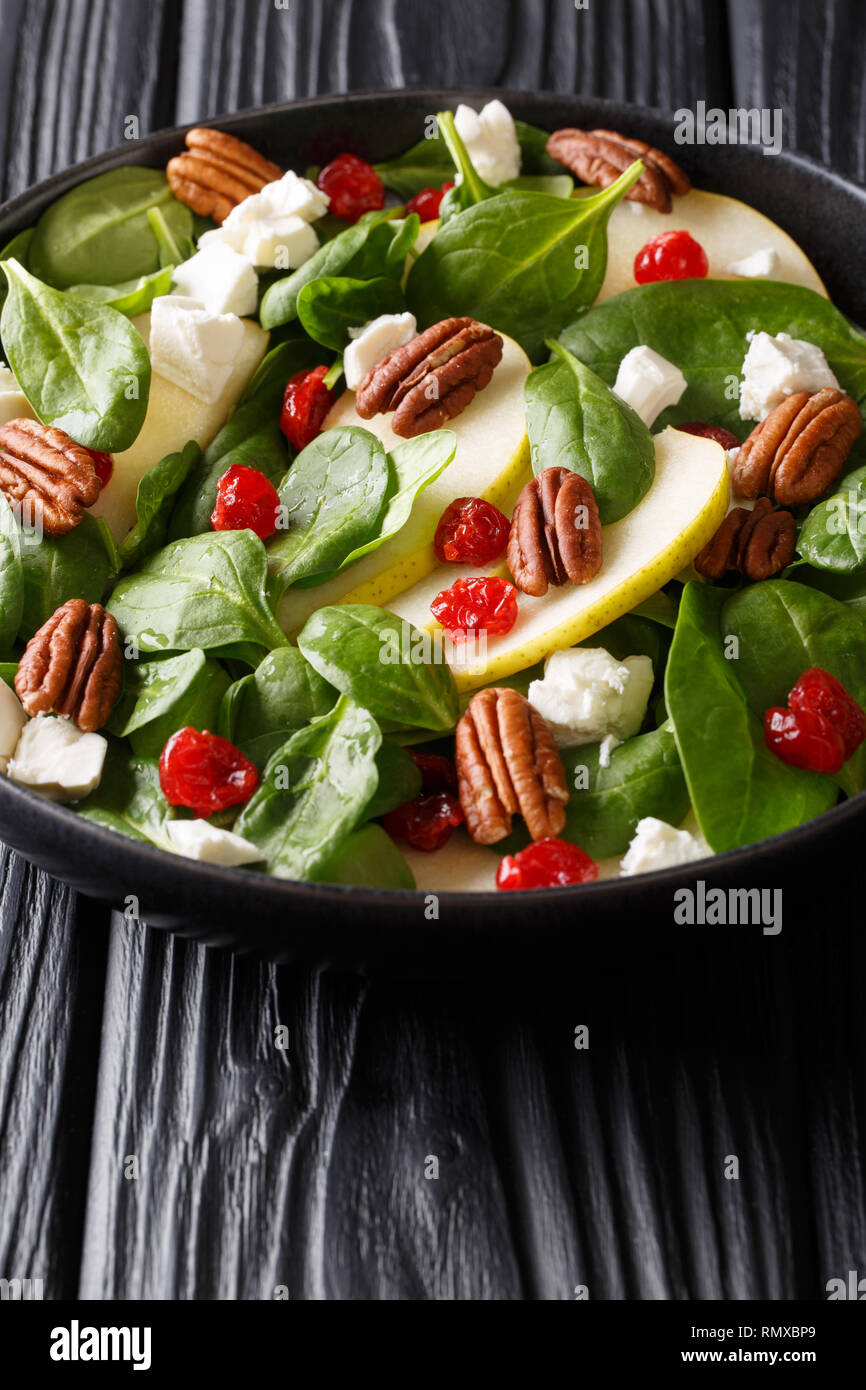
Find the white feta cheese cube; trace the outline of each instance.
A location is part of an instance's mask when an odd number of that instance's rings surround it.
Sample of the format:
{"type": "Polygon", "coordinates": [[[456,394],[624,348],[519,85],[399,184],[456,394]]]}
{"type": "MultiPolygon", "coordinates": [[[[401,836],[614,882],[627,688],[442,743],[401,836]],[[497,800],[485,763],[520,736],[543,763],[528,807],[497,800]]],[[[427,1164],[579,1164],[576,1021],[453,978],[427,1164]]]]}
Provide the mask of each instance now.
{"type": "Polygon", "coordinates": [[[637,733],[643,721],[653,683],[652,661],[648,656],[631,656],[619,663],[603,648],[575,648],[553,653],[546,661],[543,679],[530,682],[528,700],[547,722],[558,747],[567,748],[597,742],[605,744],[599,757],[607,765],[612,749],[637,733]]]}
{"type": "Polygon", "coordinates": [[[762,248],[743,258],[729,263],[726,267],[726,273],[748,278],[773,278],[777,273],[779,266],[779,257],[774,248],[762,248]]]}
{"type": "Polygon", "coordinates": [[[296,269],[319,248],[319,240],[309,224],[327,212],[330,199],[311,182],[290,171],[282,178],[267,185],[259,192],[249,196],[232,209],[220,227],[204,233],[198,240],[199,250],[207,250],[216,245],[225,245],[242,254],[254,265],[266,268],[296,269]]]}
{"type": "Polygon", "coordinates": [[[0,425],[19,418],[36,419],[35,414],[20,387],[14,374],[9,367],[0,362],[0,425]]]}
{"type": "Polygon", "coordinates": [[[686,864],[708,856],[713,853],[703,839],[692,835],[689,831],[678,829],[654,817],[646,817],[639,821],[627,851],[620,864],[620,876],[629,876],[686,864]]]}
{"type": "MultiPolygon", "coordinates": [[[[459,104],[455,113],[455,125],[475,169],[483,181],[495,187],[518,177],[521,165],[521,153],[513,118],[503,103],[496,99],[485,105],[479,114],[465,104],[459,104]]],[[[455,181],[460,181],[462,175],[458,174],[455,181]]]]}
{"type": "Polygon", "coordinates": [[[743,379],[740,386],[740,416],[744,419],[761,421],[791,394],[803,391],[812,393],[828,386],[838,388],[839,384],[820,348],[806,340],[795,339],[783,332],[774,336],[762,331],[748,335],[749,346],[742,367],[743,379]]]}
{"type": "Polygon", "coordinates": [[[649,429],[662,410],[678,403],[687,386],[686,380],[679,368],[645,345],[639,345],[629,351],[621,361],[613,390],[620,399],[632,407],[649,429]]]}
{"type": "Polygon", "coordinates": [[[169,837],[178,853],[186,857],[224,866],[239,866],[261,861],[263,856],[260,850],[244,838],[226,830],[214,826],[204,819],[169,821],[167,825],[169,837]]]}
{"type": "Polygon", "coordinates": [[[173,275],[173,287],[178,295],[201,302],[210,314],[232,314],[243,317],[256,312],[258,278],[249,259],[225,243],[219,242],[201,250],[176,268],[173,275]]]}
{"type": "Polygon", "coordinates": [[[83,733],[69,719],[40,714],[25,724],[8,767],[8,774],[11,779],[38,792],[48,798],[60,802],[77,802],[96,789],[100,782],[108,746],[106,739],[98,733],[83,733]]]}
{"type": "Polygon", "coordinates": [[[255,218],[246,227],[241,249],[244,255],[255,266],[263,269],[274,268],[289,270],[298,268],[318,250],[320,244],[313,228],[301,216],[255,218]]]}
{"type": "Polygon", "coordinates": [[[382,315],[357,329],[349,329],[351,341],[344,353],[343,368],[347,389],[356,390],[370,370],[392,350],[408,343],[417,335],[416,319],[412,313],[406,313],[382,315]]]}
{"type": "Polygon", "coordinates": [[[234,362],[244,340],[244,325],[236,314],[211,314],[200,301],[180,295],[166,295],[155,299],[151,308],[150,351],[153,370],[204,402],[212,403],[220,397],[231,375],[234,362]]]}
{"type": "Polygon", "coordinates": [[[7,772],[9,761],[15,751],[22,730],[27,721],[27,716],[14,690],[0,679],[0,771],[7,772]]]}

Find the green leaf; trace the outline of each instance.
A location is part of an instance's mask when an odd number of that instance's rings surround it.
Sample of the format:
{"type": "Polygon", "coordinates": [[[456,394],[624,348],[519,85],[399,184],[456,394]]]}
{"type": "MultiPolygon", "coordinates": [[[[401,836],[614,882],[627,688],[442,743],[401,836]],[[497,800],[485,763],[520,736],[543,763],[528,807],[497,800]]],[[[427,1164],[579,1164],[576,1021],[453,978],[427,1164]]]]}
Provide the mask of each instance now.
{"type": "Polygon", "coordinates": [[[173,849],[166,827],[169,821],[175,818],[161,791],[157,761],[129,755],[124,746],[115,740],[110,740],[102,777],[99,787],[75,807],[76,812],[92,822],[115,831],[136,841],[154,844],[165,849],[173,849]]]}
{"type": "Polygon", "coordinates": [[[29,250],[29,265],[34,275],[59,289],[81,283],[113,285],[152,273],[160,268],[159,250],[147,213],[157,206],[174,238],[190,237],[194,225],[191,211],[174,198],[163,172],[134,166],[124,166],[85,181],[56,200],[39,218],[29,250]]]}
{"type": "Polygon", "coordinates": [[[416,886],[414,876],[402,853],[380,825],[369,824],[350,834],[322,864],[315,875],[316,881],[372,889],[392,889],[413,890],[416,886]]]}
{"type": "Polygon", "coordinates": [[[119,554],[123,567],[130,568],[164,545],[176,496],[193,468],[200,465],[203,457],[197,442],[191,440],[180,452],[168,455],[144,474],[138,485],[136,501],[137,522],[119,546],[119,554]]]}
{"type": "Polygon", "coordinates": [[[750,709],[737,676],[738,663],[725,657],[719,619],[728,595],[724,590],[693,581],[685,586],[665,677],[665,698],[690,796],[704,837],[716,853],[751,844],[809,820],[835,804],[839,791],[832,779],[785,765],[765,745],[761,720],[750,709]]]}
{"type": "Polygon", "coordinates": [[[437,119],[439,132],[447,147],[459,178],[452,188],[446,192],[440,204],[439,213],[440,226],[444,226],[454,215],[497,194],[500,190],[486,183],[477,172],[457,130],[453,114],[447,111],[438,113],[437,119]]]}
{"type": "MultiPolygon", "coordinates": [[[[444,142],[437,134],[430,138],[424,138],[401,155],[374,166],[382,182],[404,200],[409,199],[426,187],[437,187],[453,178],[455,165],[444,142]]],[[[522,155],[522,176],[547,175],[562,175],[562,166],[545,153],[548,133],[521,121],[515,121],[515,128],[522,155]]]]}
{"type": "Polygon", "coordinates": [[[342,352],[351,340],[350,329],[360,327],[381,315],[399,313],[405,310],[405,300],[399,284],[392,279],[384,276],[365,281],[346,277],[320,277],[304,286],[298,297],[298,317],[310,338],[335,351],[342,352]]]}
{"type": "Polygon", "coordinates": [[[548,193],[552,195],[567,198],[571,197],[574,191],[574,181],[570,175],[561,173],[559,174],[538,174],[521,175],[516,179],[508,182],[507,187],[548,193]]]}
{"type": "Polygon", "coordinates": [[[36,533],[24,527],[20,534],[20,550],[23,580],[23,606],[20,639],[25,642],[50,618],[59,606],[71,598],[81,598],[90,603],[101,601],[115,573],[105,546],[101,529],[96,519],[87,513],[78,527],[66,535],[54,537],[46,534],[39,538],[36,533]]]}
{"type": "Polygon", "coordinates": [[[130,318],[148,310],[156,297],[170,293],[173,267],[169,265],[148,275],[112,286],[99,284],[77,284],[70,287],[66,293],[113,308],[130,318]]]}
{"type": "Polygon", "coordinates": [[[150,358],[143,339],[122,313],[63,294],[38,280],[14,259],[1,263],[9,288],[0,319],[0,333],[7,359],[26,397],[41,421],[62,429],[83,446],[105,452],[122,452],[134,442],[143,423],[147,407],[151,373],[150,358]]]}
{"type": "Polygon", "coordinates": [[[209,660],[201,649],[193,649],[180,655],[127,664],[125,689],[110,721],[109,731],[117,736],[130,738],[136,756],[158,758],[169,738],[180,729],[188,726],[203,731],[216,729],[221,704],[230,684],[228,673],[214,660],[209,660]]]}
{"type": "Polygon", "coordinates": [[[220,716],[220,732],[238,746],[261,769],[274,752],[295,732],[332,710],[339,697],[338,692],[324,680],[296,648],[283,647],[267,655],[254,672],[234,684],[225,695],[220,716]]]}
{"type": "Polygon", "coordinates": [[[376,757],[378,786],[365,812],[365,817],[370,820],[380,818],[392,810],[416,798],[422,790],[422,774],[412,757],[399,745],[386,739],[382,742],[376,757]]]}
{"type": "Polygon", "coordinates": [[[269,542],[268,555],[273,594],[280,594],[293,582],[314,574],[326,575],[340,567],[346,555],[370,539],[382,514],[389,485],[389,464],[384,448],[375,435],[362,428],[347,426],[320,433],[298,456],[280,488],[280,498],[287,524],[269,542]]]}
{"type": "MultiPolygon", "coordinates": [[[[0,252],[0,261],[15,259],[27,269],[28,265],[27,258],[30,244],[36,228],[28,228],[14,235],[6,244],[0,252]]],[[[0,309],[1,311],[8,292],[5,277],[0,276],[0,309]]]]}
{"type": "Polygon", "coordinates": [[[147,211],[147,216],[150,227],[157,245],[159,264],[162,269],[172,269],[189,259],[195,254],[195,245],[191,235],[183,231],[175,231],[160,207],[150,207],[147,211]]]}
{"type": "Polygon", "coordinates": [[[850,574],[862,569],[866,564],[866,467],[860,467],[843,478],[829,498],[811,509],[800,531],[797,547],[800,554],[812,567],[840,574],[850,574]]]}
{"type": "Polygon", "coordinates": [[[207,651],[236,643],[254,643],[270,649],[286,643],[269,607],[266,596],[267,558],[261,540],[249,530],[210,533],[174,543],[149,556],[136,572],[123,576],[116,585],[108,605],[125,635],[137,637],[141,651],[187,651],[198,646],[207,651]]]}
{"type": "Polygon", "coordinates": [[[21,627],[24,609],[24,580],[21,553],[22,537],[6,496],[0,492],[0,652],[7,652],[16,638],[21,627]]]}
{"type": "Polygon", "coordinates": [[[297,317],[298,297],[304,286],[321,277],[351,275],[362,280],[383,272],[393,234],[388,227],[377,233],[380,224],[388,220],[390,210],[384,209],[367,218],[363,218],[327,242],[299,268],[270,286],[265,293],[260,306],[260,321],[263,328],[268,330],[289,322],[297,317]],[[379,250],[374,269],[363,258],[364,245],[372,239],[379,250]]]}
{"type": "Polygon", "coordinates": [[[606,227],[610,212],[641,174],[642,166],[638,160],[607,189],[584,199],[563,199],[549,194],[514,190],[500,193],[460,213],[443,226],[411,268],[406,285],[407,303],[423,328],[453,314],[468,314],[517,339],[533,361],[540,355],[545,338],[555,336],[581,307],[592,302],[602,285],[607,261],[606,227]]]}
{"type": "Polygon", "coordinates": [[[630,406],[619,400],[604,382],[557,342],[548,343],[557,358],[531,371],[525,383],[526,416],[533,469],[536,475],[553,466],[567,467],[584,477],[592,486],[603,526],[616,521],[628,514],[648,491],[654,478],[655,456],[651,432],[630,406]]]}
{"type": "Polygon", "coordinates": [[[376,756],[382,736],[371,714],[342,697],[331,712],[293,735],[270,759],[259,787],[236,822],[235,831],[261,849],[269,872],[277,877],[299,880],[315,878],[340,844],[358,825],[377,786],[376,756]]]}
{"type": "Polygon", "coordinates": [[[593,858],[600,859],[624,854],[640,819],[654,816],[674,826],[681,824],[689,810],[689,796],[682,770],[674,736],[669,728],[660,729],[634,737],[612,752],[608,767],[599,766],[599,746],[580,747],[564,751],[562,758],[570,791],[565,828],[561,837],[577,844],[593,858]],[[586,768],[587,785],[577,784],[578,769],[586,768]]]}
{"type": "Polygon", "coordinates": [[[435,649],[430,637],[387,611],[372,605],[356,604],[321,608],[309,618],[298,638],[298,647],[324,679],[370,711],[376,719],[446,732],[456,727],[459,709],[459,697],[452,673],[439,649],[435,649]]]}

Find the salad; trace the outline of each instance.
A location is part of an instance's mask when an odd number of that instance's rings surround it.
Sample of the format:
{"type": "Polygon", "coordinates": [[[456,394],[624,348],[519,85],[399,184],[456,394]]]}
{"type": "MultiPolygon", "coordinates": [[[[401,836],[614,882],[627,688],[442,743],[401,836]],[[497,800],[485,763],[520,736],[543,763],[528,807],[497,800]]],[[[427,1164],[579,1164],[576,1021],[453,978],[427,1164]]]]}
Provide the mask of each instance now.
{"type": "Polygon", "coordinates": [[[782,229],[742,202],[695,189],[674,159],[623,131],[534,129],[497,102],[440,114],[413,148],[375,167],[349,151],[322,167],[289,172],[229,133],[197,126],[165,170],[119,166],[66,192],[0,253],[0,753],[2,775],[105,827],[168,852],[290,879],[392,888],[525,890],[650,871],[752,843],[806,821],[866,786],[866,459],[862,433],[866,340],[831,303],[812,264],[782,229]]]}

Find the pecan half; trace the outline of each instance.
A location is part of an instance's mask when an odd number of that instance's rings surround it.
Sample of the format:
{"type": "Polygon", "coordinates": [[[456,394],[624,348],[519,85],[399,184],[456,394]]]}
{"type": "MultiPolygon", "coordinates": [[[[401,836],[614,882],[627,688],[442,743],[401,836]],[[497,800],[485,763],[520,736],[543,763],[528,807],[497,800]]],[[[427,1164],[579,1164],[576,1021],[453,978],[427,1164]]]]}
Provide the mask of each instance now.
{"type": "Polygon", "coordinates": [[[355,410],[364,419],[393,410],[392,430],[403,437],[411,437],[439,427],[462,412],[477,393],[489,384],[494,369],[502,358],[503,338],[486,325],[467,317],[457,317],[444,320],[430,327],[405,345],[393,350],[374,366],[357,388],[355,410]]]}
{"type": "Polygon", "coordinates": [[[862,431],[862,420],[856,401],[839,389],[826,387],[815,393],[801,392],[789,396],[758,424],[741,447],[732,470],[732,481],[736,494],[751,498],[765,493],[786,506],[812,502],[822,495],[840,475],[851,448],[862,431]]]}
{"type": "Polygon", "coordinates": [[[617,132],[601,129],[588,131],[575,128],[565,128],[552,133],[546,144],[547,153],[571,170],[583,183],[606,188],[637,159],[642,159],[645,168],[638,181],[625,196],[629,200],[647,204],[664,213],[671,212],[671,194],[681,195],[687,193],[692,185],[685,171],[664,153],[640,140],[622,136],[617,132]]]}
{"type": "Polygon", "coordinates": [[[0,489],[9,499],[18,503],[29,522],[41,524],[45,532],[51,535],[63,535],[77,527],[83,519],[84,510],[97,500],[101,487],[91,452],[76,443],[63,431],[26,418],[10,420],[0,427],[0,489]]]}
{"type": "Polygon", "coordinates": [[[27,714],[31,716],[50,712],[69,717],[83,732],[92,732],[104,726],[110,717],[121,688],[123,659],[117,622],[100,604],[89,604],[81,599],[71,599],[59,608],[29,641],[15,677],[15,689],[27,714]]]}
{"type": "Polygon", "coordinates": [[[694,561],[695,569],[707,579],[720,580],[729,570],[737,570],[751,581],[761,581],[773,577],[791,563],[795,552],[796,524],[792,512],[782,509],[776,510],[768,498],[759,498],[753,510],[739,507],[730,511],[715,534],[694,561]]]}
{"type": "Polygon", "coordinates": [[[204,127],[195,127],[184,136],[188,151],[169,160],[166,169],[167,180],[176,198],[197,213],[222,223],[234,207],[251,194],[259,192],[266,184],[281,179],[284,172],[246,143],[224,132],[204,127]]]}
{"type": "Polygon", "coordinates": [[[550,583],[560,586],[569,581],[575,584],[585,584],[598,573],[602,563],[602,531],[598,509],[591,486],[582,476],[566,468],[554,466],[543,471],[522,488],[514,509],[507,550],[507,562],[517,588],[534,597],[544,596],[550,583]]]}
{"type": "Polygon", "coordinates": [[[505,688],[489,688],[475,694],[457,725],[455,754],[458,777],[458,791],[469,834],[479,844],[493,844],[510,834],[513,814],[522,814],[533,841],[557,835],[565,825],[565,806],[568,800],[568,784],[553,737],[543,718],[519,692],[505,688]]]}

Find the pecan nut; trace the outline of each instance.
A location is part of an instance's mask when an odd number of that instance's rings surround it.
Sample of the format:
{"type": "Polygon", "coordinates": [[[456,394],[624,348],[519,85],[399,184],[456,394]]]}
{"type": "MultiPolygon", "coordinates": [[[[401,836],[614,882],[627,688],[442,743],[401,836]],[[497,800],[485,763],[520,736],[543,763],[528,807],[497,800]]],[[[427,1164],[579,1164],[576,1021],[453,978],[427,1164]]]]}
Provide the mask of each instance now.
{"type": "Polygon", "coordinates": [[[266,184],[283,178],[283,171],[245,142],[221,131],[205,127],[195,127],[185,135],[186,152],[169,160],[166,169],[167,180],[176,198],[197,213],[222,223],[235,206],[252,194],[259,192],[266,184]]]}
{"type": "Polygon", "coordinates": [[[16,673],[15,689],[27,714],[32,717],[50,712],[69,717],[83,732],[92,732],[104,726],[110,717],[121,688],[123,658],[117,621],[99,604],[89,604],[81,599],[71,599],[61,606],[29,641],[16,673]]]}
{"type": "Polygon", "coordinates": [[[566,468],[555,466],[545,470],[524,486],[514,508],[507,550],[507,562],[517,587],[531,596],[542,597],[550,585],[585,584],[597,574],[602,564],[602,531],[597,504],[590,484],[580,475],[566,468]]]}
{"type": "Polygon", "coordinates": [[[462,412],[478,392],[488,385],[502,356],[503,340],[491,328],[468,317],[453,317],[435,324],[403,346],[394,349],[373,367],[358,387],[355,405],[359,417],[366,419],[393,410],[392,430],[403,437],[411,437],[439,427],[462,412]]]}
{"type": "Polygon", "coordinates": [[[616,132],[600,129],[587,131],[575,128],[565,128],[552,133],[546,144],[547,153],[571,170],[583,183],[604,188],[611,184],[637,159],[641,159],[645,167],[638,181],[625,196],[629,200],[647,204],[664,213],[671,212],[671,196],[686,194],[690,188],[690,181],[685,171],[664,153],[640,140],[626,137],[616,132]]]}
{"type": "Polygon", "coordinates": [[[565,825],[565,807],[569,796],[566,776],[552,735],[542,716],[516,691],[505,688],[488,688],[474,695],[456,727],[456,756],[459,796],[470,836],[479,844],[493,844],[510,834],[513,814],[522,814],[533,841],[557,835],[565,825]]]}
{"type": "Polygon", "coordinates": [[[797,525],[793,513],[784,509],[775,510],[768,497],[759,498],[753,510],[737,507],[730,511],[715,534],[695,559],[694,564],[698,573],[711,580],[720,580],[729,570],[737,570],[752,582],[768,579],[781,572],[794,558],[797,525]]]}
{"type": "Polygon", "coordinates": [[[751,498],[766,494],[786,506],[812,502],[822,495],[840,475],[846,459],[862,430],[862,420],[856,401],[839,389],[826,387],[815,393],[801,392],[789,396],[758,424],[740,448],[732,472],[733,489],[740,495],[751,498]]]}
{"type": "Polygon", "coordinates": [[[10,420],[0,427],[0,488],[8,499],[17,503],[29,522],[42,525],[43,530],[50,535],[63,535],[77,527],[83,519],[85,509],[97,500],[102,486],[90,451],[74,442],[64,431],[26,418],[10,420]]]}

